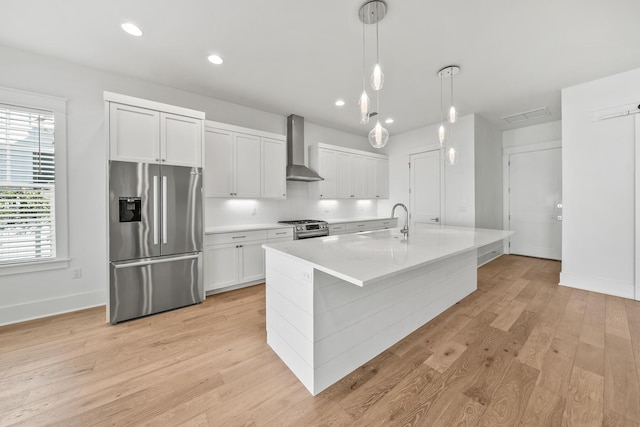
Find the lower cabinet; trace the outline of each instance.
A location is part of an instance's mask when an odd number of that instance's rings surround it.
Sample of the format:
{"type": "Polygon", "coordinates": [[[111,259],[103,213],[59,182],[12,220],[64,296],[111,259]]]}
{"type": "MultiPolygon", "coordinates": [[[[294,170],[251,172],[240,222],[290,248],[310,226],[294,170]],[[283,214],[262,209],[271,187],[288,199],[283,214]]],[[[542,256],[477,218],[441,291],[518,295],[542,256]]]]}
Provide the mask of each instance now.
{"type": "Polygon", "coordinates": [[[211,234],[206,235],[205,240],[204,260],[205,268],[205,291],[209,292],[232,287],[233,289],[258,283],[265,279],[265,266],[263,244],[289,240],[293,239],[292,229],[281,229],[211,234]]]}
{"type": "Polygon", "coordinates": [[[398,227],[398,218],[388,218],[390,219],[378,220],[369,220],[358,222],[339,223],[329,224],[329,235],[335,235],[357,233],[361,232],[379,230],[398,227]]]}

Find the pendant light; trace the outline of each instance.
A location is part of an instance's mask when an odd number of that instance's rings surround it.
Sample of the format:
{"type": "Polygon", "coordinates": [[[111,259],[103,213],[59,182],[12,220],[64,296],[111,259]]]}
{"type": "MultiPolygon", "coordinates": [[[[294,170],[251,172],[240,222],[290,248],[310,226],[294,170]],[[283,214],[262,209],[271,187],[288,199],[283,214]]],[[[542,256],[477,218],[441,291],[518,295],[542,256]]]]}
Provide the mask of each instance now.
{"type": "MultiPolygon", "coordinates": [[[[389,138],[389,133],[387,129],[382,126],[378,118],[374,127],[368,134],[368,139],[371,145],[375,148],[380,148],[384,147],[387,143],[389,138]]],[[[379,112],[379,93],[376,93],[377,103],[377,108],[379,112]]]]}
{"type": "Polygon", "coordinates": [[[453,145],[453,125],[457,119],[457,112],[453,104],[453,77],[460,72],[460,67],[455,65],[450,65],[439,70],[437,74],[441,80],[440,84],[441,94],[441,101],[440,105],[441,119],[440,125],[438,131],[438,135],[441,147],[445,147],[445,161],[450,165],[455,165],[459,159],[459,153],[453,145]],[[447,117],[449,124],[449,134],[447,140],[449,144],[445,144],[445,128],[443,120],[443,84],[442,80],[446,78],[451,78],[450,93],[451,105],[447,117]]]}
{"type": "MultiPolygon", "coordinates": [[[[365,3],[359,10],[359,16],[360,20],[363,24],[363,90],[360,99],[360,123],[364,124],[368,123],[370,117],[375,114],[369,111],[369,98],[366,92],[365,85],[365,41],[364,24],[376,24],[376,61],[370,79],[370,83],[373,89],[376,93],[377,112],[379,113],[379,92],[384,83],[384,74],[380,65],[379,56],[379,38],[378,23],[386,16],[386,3],[380,0],[373,0],[365,3]]],[[[387,129],[383,127],[379,119],[377,119],[375,127],[368,133],[368,139],[371,145],[375,148],[381,148],[385,146],[389,138],[389,133],[387,129]]]]}
{"type": "Polygon", "coordinates": [[[365,76],[365,31],[364,20],[362,26],[363,42],[362,65],[362,74],[363,90],[359,100],[358,104],[360,108],[360,124],[368,124],[370,116],[370,99],[366,91],[365,76]]]}

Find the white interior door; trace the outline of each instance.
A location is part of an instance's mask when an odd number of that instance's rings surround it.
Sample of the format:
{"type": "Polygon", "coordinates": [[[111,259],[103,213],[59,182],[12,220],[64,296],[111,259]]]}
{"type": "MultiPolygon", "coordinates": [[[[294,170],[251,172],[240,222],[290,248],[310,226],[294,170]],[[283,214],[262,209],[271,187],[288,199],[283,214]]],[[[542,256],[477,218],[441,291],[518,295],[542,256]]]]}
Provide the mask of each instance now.
{"type": "Polygon", "coordinates": [[[551,148],[534,151],[510,154],[509,159],[509,229],[516,232],[510,239],[510,253],[557,260],[561,259],[562,190],[561,167],[561,148],[551,148]]]}
{"type": "Polygon", "coordinates": [[[441,221],[441,171],[440,150],[433,150],[415,154],[410,156],[411,216],[411,226],[418,224],[439,224],[441,221]]]}

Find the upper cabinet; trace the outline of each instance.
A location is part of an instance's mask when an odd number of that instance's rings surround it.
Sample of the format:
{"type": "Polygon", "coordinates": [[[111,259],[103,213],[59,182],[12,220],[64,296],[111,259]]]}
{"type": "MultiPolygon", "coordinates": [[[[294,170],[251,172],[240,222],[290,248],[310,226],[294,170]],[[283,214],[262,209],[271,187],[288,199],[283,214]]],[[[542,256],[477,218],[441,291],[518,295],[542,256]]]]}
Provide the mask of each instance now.
{"type": "Polygon", "coordinates": [[[309,155],[311,167],[317,171],[325,180],[311,183],[320,199],[365,199],[388,198],[388,158],[384,155],[320,143],[311,147],[309,155]]]}
{"type": "Polygon", "coordinates": [[[286,198],[286,145],[284,135],[273,134],[216,122],[207,121],[205,125],[205,170],[204,174],[205,192],[206,197],[245,198],[286,198]]]}
{"type": "Polygon", "coordinates": [[[181,166],[202,167],[202,141],[204,113],[117,94],[105,92],[105,99],[108,103],[109,151],[111,160],[115,160],[146,163],[156,163],[181,166]]]}

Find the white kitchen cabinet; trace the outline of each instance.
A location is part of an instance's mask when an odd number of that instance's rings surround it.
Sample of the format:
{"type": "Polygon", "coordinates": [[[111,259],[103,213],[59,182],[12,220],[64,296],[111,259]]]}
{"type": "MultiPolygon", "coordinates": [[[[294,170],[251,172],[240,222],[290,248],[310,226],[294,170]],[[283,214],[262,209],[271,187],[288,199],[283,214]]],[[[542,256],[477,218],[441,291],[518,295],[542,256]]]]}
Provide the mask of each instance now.
{"type": "Polygon", "coordinates": [[[364,184],[363,193],[363,197],[368,199],[377,198],[377,181],[378,179],[376,165],[378,161],[385,161],[381,159],[377,159],[369,157],[364,157],[363,160],[363,175],[362,173],[364,184]]]}
{"type": "Polygon", "coordinates": [[[166,113],[160,113],[160,148],[162,163],[166,164],[182,166],[199,167],[202,165],[202,143],[203,121],[199,119],[166,113]]]}
{"type": "Polygon", "coordinates": [[[261,197],[265,198],[286,199],[286,141],[270,138],[263,137],[261,140],[261,164],[262,168],[261,187],[261,197]]]}
{"type": "Polygon", "coordinates": [[[226,288],[233,289],[245,286],[249,286],[259,283],[265,279],[264,251],[262,245],[266,243],[273,243],[293,240],[293,229],[288,227],[272,229],[243,231],[209,234],[205,236],[204,262],[205,276],[205,291],[210,292],[226,288]]]}
{"type": "Polygon", "coordinates": [[[345,223],[341,223],[339,224],[329,224],[329,235],[339,235],[346,234],[347,232],[345,223]]]}
{"type": "Polygon", "coordinates": [[[388,159],[379,159],[381,158],[375,160],[375,197],[384,199],[385,198],[389,198],[389,178],[388,159]]]}
{"type": "Polygon", "coordinates": [[[398,218],[389,218],[387,219],[382,219],[368,220],[349,222],[329,224],[329,235],[337,235],[355,233],[378,230],[393,228],[397,228],[398,218]]]}
{"type": "MultiPolygon", "coordinates": [[[[352,158],[351,154],[338,151],[336,154],[336,177],[337,189],[336,198],[354,198],[353,189],[353,181],[352,158]]],[[[319,176],[323,176],[321,172],[319,176]]]]}
{"type": "MultiPolygon", "coordinates": [[[[180,115],[132,105],[109,102],[109,151],[111,160],[150,163],[158,163],[172,165],[195,167],[202,167],[202,138],[203,120],[199,118],[180,115]]],[[[139,100],[140,104],[145,104],[146,100],[139,100]]],[[[171,110],[171,105],[165,107],[171,110]]],[[[157,107],[162,108],[163,104],[157,107]]]]}
{"type": "Polygon", "coordinates": [[[208,126],[205,129],[205,195],[209,197],[233,197],[256,198],[260,197],[261,188],[260,179],[260,138],[256,136],[237,133],[221,129],[212,128],[208,126]]]}
{"type": "Polygon", "coordinates": [[[206,197],[245,198],[273,198],[282,199],[286,198],[286,145],[284,136],[254,130],[221,123],[206,121],[205,126],[205,193],[206,197]]]}
{"type": "Polygon", "coordinates": [[[337,198],[337,152],[333,150],[319,149],[316,154],[319,159],[318,164],[322,165],[322,170],[320,174],[325,180],[321,181],[314,185],[319,186],[319,198],[329,199],[333,199],[337,198]]]}
{"type": "Polygon", "coordinates": [[[388,198],[388,156],[320,143],[310,148],[309,156],[311,167],[319,172],[324,181],[310,183],[311,190],[321,199],[365,199],[388,198]]]}

